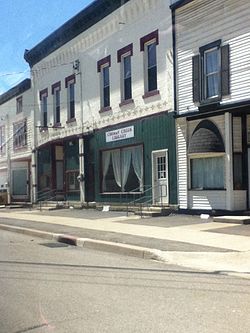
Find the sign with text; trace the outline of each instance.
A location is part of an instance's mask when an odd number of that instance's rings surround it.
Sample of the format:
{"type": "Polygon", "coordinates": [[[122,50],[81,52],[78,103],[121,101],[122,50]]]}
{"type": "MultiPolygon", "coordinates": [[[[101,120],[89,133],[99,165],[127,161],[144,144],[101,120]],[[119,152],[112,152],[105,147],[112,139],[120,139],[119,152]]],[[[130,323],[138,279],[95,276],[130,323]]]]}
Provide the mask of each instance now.
{"type": "Polygon", "coordinates": [[[107,132],[106,133],[106,142],[113,142],[115,141],[122,140],[134,137],[134,126],[130,126],[128,127],[127,127],[111,131],[107,132]]]}

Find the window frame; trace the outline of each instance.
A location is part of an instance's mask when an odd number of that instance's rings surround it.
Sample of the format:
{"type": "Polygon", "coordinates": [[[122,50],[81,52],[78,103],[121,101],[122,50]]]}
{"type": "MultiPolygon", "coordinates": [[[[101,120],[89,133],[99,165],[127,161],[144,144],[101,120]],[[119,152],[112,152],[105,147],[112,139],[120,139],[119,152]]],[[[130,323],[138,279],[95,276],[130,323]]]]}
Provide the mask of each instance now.
{"type": "Polygon", "coordinates": [[[203,153],[195,154],[197,153],[190,154],[188,155],[189,167],[189,191],[225,191],[225,156],[226,156],[225,152],[220,152],[216,153],[203,153]],[[195,160],[209,158],[217,158],[219,157],[223,158],[224,163],[223,168],[224,166],[223,173],[224,177],[223,182],[223,187],[217,188],[208,188],[204,187],[202,188],[198,188],[192,187],[192,180],[193,182],[192,175],[192,160],[195,160]]]}
{"type": "Polygon", "coordinates": [[[218,41],[213,42],[201,47],[199,49],[201,61],[201,81],[200,90],[201,101],[204,102],[208,102],[221,100],[222,95],[221,86],[221,74],[222,70],[221,61],[221,40],[216,40],[218,41]],[[212,75],[215,73],[211,74],[211,73],[207,74],[206,71],[206,67],[207,63],[206,60],[207,54],[214,51],[217,51],[218,55],[218,71],[216,72],[218,77],[218,94],[210,97],[207,96],[207,79],[208,75],[212,75]]]}
{"type": "Polygon", "coordinates": [[[111,101],[110,76],[111,57],[110,55],[102,59],[97,62],[97,72],[99,73],[100,91],[100,108],[99,112],[101,113],[103,112],[110,111],[111,109],[111,101]],[[108,83],[109,84],[105,85],[105,81],[104,74],[107,70],[108,76],[108,83]],[[107,97],[108,103],[105,102],[105,99],[106,91],[108,91],[108,95],[107,97]]]}
{"type": "Polygon", "coordinates": [[[101,194],[105,195],[110,194],[114,195],[129,194],[141,194],[143,193],[144,183],[144,160],[145,162],[144,153],[144,148],[143,144],[133,144],[135,145],[130,145],[118,147],[110,148],[101,150],[100,153],[100,158],[101,164],[99,180],[100,178],[100,190],[101,194]],[[121,152],[128,149],[135,148],[137,147],[141,147],[142,153],[142,160],[143,158],[142,165],[142,185],[138,186],[141,188],[137,190],[139,191],[127,191],[127,192],[122,190],[126,185],[121,184],[121,191],[115,192],[104,191],[103,186],[103,158],[102,160],[103,153],[108,152],[108,151],[111,152],[117,150],[121,151],[120,152],[120,160],[122,155],[122,153],[121,152]]]}
{"type": "Polygon", "coordinates": [[[21,149],[25,147],[27,147],[27,121],[28,120],[24,119],[23,120],[13,123],[13,149],[16,150],[21,149]]]}
{"type": "Polygon", "coordinates": [[[159,94],[158,85],[158,71],[157,50],[157,46],[159,43],[159,37],[158,30],[155,30],[155,31],[145,36],[140,39],[140,50],[143,51],[143,57],[144,79],[144,93],[143,98],[151,97],[152,96],[157,95],[159,94]],[[153,66],[149,66],[150,48],[153,44],[154,46],[155,57],[155,62],[153,66]],[[154,68],[155,84],[156,85],[151,88],[150,87],[150,76],[149,72],[152,71],[153,67],[154,68]]]}
{"type": "Polygon", "coordinates": [[[72,193],[72,192],[77,193],[80,191],[80,186],[79,182],[77,178],[79,174],[79,170],[75,169],[73,170],[66,170],[66,192],[69,193],[69,192],[72,193]],[[74,175],[74,183],[75,187],[74,189],[70,188],[70,182],[69,184],[70,176],[74,175]]]}
{"type": "Polygon", "coordinates": [[[19,114],[23,112],[23,96],[19,96],[16,100],[16,114],[19,114]]]}
{"type": "Polygon", "coordinates": [[[117,62],[120,63],[120,87],[121,101],[119,105],[120,107],[134,102],[132,96],[132,63],[133,49],[133,45],[132,43],[128,45],[117,51],[117,62]],[[125,75],[125,59],[129,59],[130,75],[130,76],[126,78],[125,75]],[[130,90],[128,96],[126,93],[126,81],[129,81],[130,90]]]}
{"type": "Polygon", "coordinates": [[[1,156],[5,155],[6,149],[5,134],[5,125],[1,125],[0,128],[0,156],[1,156]]]}
{"type": "Polygon", "coordinates": [[[192,57],[192,79],[193,99],[193,103],[201,106],[218,102],[225,96],[230,95],[230,45],[226,44],[222,45],[222,40],[217,40],[199,48],[199,53],[192,57]],[[218,70],[212,73],[206,73],[206,55],[218,49],[218,70]],[[209,75],[217,75],[218,79],[217,78],[218,88],[217,95],[211,96],[207,96],[207,79],[209,75]]]}
{"type": "Polygon", "coordinates": [[[53,98],[53,114],[54,126],[60,126],[61,124],[61,87],[61,83],[60,81],[52,85],[51,94],[52,92],[53,98]],[[58,102],[59,100],[59,104],[58,102]]]}
{"type": "Polygon", "coordinates": [[[47,88],[41,91],[40,92],[40,98],[41,116],[40,120],[41,124],[41,127],[44,128],[48,128],[48,90],[47,88]]]}
{"type": "Polygon", "coordinates": [[[72,122],[76,120],[75,113],[75,90],[76,77],[75,74],[74,74],[65,78],[65,87],[67,90],[67,123],[72,122]],[[73,91],[73,95],[72,97],[72,93],[73,91]]]}

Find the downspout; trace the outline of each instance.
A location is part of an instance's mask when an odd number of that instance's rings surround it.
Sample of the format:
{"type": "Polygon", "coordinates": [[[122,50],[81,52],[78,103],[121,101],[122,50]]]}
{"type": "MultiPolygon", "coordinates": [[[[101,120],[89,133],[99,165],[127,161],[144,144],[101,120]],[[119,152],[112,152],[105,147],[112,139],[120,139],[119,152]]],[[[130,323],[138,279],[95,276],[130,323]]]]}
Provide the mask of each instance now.
{"type": "Polygon", "coordinates": [[[83,135],[84,135],[83,114],[83,94],[82,75],[82,71],[81,64],[79,60],[75,60],[73,67],[75,71],[77,71],[76,75],[79,75],[80,81],[80,113],[81,129],[81,133],[79,139],[79,174],[78,178],[80,190],[80,200],[82,206],[85,202],[85,185],[84,168],[85,170],[84,163],[84,139],[83,135]]]}
{"type": "Polygon", "coordinates": [[[7,142],[6,146],[7,154],[7,181],[6,185],[7,189],[7,204],[10,204],[11,202],[11,195],[10,191],[11,181],[11,173],[10,156],[10,131],[9,116],[10,115],[6,114],[5,119],[6,119],[7,135],[7,142]]]}
{"type": "Polygon", "coordinates": [[[37,185],[37,165],[38,161],[37,156],[37,137],[36,118],[36,110],[37,106],[36,95],[35,76],[35,73],[31,68],[31,85],[33,93],[34,108],[33,109],[33,133],[32,152],[32,172],[31,170],[32,178],[32,203],[36,203],[38,198],[37,195],[38,188],[37,185]]]}
{"type": "MultiPolygon", "coordinates": [[[[173,58],[173,82],[174,102],[174,113],[176,116],[177,112],[177,76],[176,67],[177,69],[176,62],[176,24],[175,9],[173,8],[171,9],[172,17],[172,38],[173,58]]],[[[175,153],[176,157],[176,188],[177,204],[179,208],[179,195],[178,178],[179,180],[178,171],[178,138],[177,133],[176,120],[174,116],[175,139],[175,143],[176,149],[175,153]]]]}

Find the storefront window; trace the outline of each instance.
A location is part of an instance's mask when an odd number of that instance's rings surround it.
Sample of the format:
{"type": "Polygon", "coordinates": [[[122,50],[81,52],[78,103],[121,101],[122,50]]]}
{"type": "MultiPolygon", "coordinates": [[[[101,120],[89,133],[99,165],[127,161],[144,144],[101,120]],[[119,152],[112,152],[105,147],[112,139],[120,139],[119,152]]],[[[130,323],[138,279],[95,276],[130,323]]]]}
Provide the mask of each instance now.
{"type": "Polygon", "coordinates": [[[70,191],[79,191],[79,182],[77,178],[78,174],[79,176],[79,171],[75,171],[76,170],[72,171],[68,171],[67,174],[67,190],[70,191]]]}
{"type": "Polygon", "coordinates": [[[224,159],[223,155],[218,157],[196,158],[191,159],[191,189],[200,189],[204,190],[209,189],[224,189],[224,159]]]}
{"type": "Polygon", "coordinates": [[[143,151],[142,146],[132,146],[134,147],[129,147],[105,151],[102,154],[102,192],[128,192],[133,191],[138,192],[142,191],[143,185],[143,151]]]}

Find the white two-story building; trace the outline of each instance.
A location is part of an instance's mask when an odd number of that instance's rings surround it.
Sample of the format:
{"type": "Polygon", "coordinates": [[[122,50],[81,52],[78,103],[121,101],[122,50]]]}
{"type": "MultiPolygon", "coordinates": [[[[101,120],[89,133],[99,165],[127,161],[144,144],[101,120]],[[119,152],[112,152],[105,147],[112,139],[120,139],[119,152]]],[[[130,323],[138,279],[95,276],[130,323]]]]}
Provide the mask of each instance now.
{"type": "Polygon", "coordinates": [[[166,204],[176,204],[177,193],[176,174],[176,152],[175,127],[173,115],[173,61],[172,52],[171,13],[168,2],[164,0],[112,0],[97,0],[91,4],[32,49],[25,52],[25,58],[31,68],[35,105],[35,148],[33,152],[33,171],[35,182],[36,196],[44,195],[53,196],[58,199],[104,202],[122,202],[129,201],[136,197],[144,197],[145,201],[153,199],[154,203],[166,204]]]}
{"type": "Polygon", "coordinates": [[[249,27],[250,7],[249,1],[243,0],[236,1],[232,0],[184,0],[180,1],[172,1],[173,34],[175,61],[176,110],[178,175],[178,195],[179,207],[184,210],[192,209],[201,210],[244,210],[250,207],[250,31],[249,27]]]}
{"type": "Polygon", "coordinates": [[[0,96],[0,191],[6,192],[8,199],[6,203],[31,201],[32,186],[31,165],[31,153],[33,145],[34,130],[33,129],[33,104],[34,106],[33,96],[30,79],[26,79],[0,96]]]}

